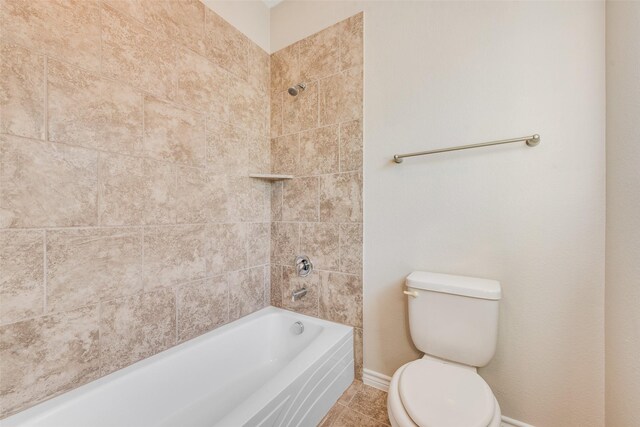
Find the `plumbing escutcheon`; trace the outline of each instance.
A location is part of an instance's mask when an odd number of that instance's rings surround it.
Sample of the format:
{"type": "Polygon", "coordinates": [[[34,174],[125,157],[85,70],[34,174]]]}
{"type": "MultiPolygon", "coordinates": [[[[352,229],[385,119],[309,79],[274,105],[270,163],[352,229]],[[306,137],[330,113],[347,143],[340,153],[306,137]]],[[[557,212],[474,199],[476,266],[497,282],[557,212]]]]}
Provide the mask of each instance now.
{"type": "Polygon", "coordinates": [[[298,277],[306,277],[311,273],[313,269],[313,265],[308,256],[302,255],[296,258],[295,262],[297,270],[298,277]]]}

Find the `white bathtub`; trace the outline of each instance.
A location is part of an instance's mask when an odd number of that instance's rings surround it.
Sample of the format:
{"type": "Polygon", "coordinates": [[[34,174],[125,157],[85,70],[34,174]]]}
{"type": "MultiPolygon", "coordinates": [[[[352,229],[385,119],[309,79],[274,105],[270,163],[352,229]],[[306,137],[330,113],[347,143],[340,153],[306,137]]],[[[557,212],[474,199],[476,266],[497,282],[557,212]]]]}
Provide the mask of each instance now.
{"type": "Polygon", "coordinates": [[[258,426],[315,426],[354,379],[353,335],[352,328],[275,308],[268,307],[188,342],[175,347],[0,421],[2,427],[28,426],[49,427],[125,427],[258,426]],[[302,322],[305,328],[302,334],[296,335],[294,325],[296,321],[302,322]]]}

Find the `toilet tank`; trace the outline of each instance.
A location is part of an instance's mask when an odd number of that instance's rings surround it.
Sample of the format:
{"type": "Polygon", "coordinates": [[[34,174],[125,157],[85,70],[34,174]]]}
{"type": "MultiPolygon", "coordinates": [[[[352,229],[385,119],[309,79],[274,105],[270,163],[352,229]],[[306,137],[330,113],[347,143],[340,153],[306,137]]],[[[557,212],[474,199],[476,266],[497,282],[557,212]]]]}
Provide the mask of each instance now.
{"type": "Polygon", "coordinates": [[[412,340],[418,349],[428,355],[471,366],[482,367],[489,363],[495,352],[497,341],[499,301],[501,297],[501,288],[498,281],[486,279],[417,271],[410,274],[406,280],[408,299],[409,324],[412,340]]]}

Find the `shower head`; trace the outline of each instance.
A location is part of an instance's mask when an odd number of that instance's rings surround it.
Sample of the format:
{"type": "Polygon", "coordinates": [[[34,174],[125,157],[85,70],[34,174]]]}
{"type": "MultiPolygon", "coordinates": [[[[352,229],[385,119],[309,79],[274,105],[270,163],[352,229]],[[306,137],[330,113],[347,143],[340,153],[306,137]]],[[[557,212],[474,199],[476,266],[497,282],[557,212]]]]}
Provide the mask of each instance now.
{"type": "Polygon", "coordinates": [[[298,84],[288,88],[288,93],[292,96],[297,96],[299,92],[300,91],[304,91],[306,88],[306,84],[304,83],[298,83],[298,84]]]}

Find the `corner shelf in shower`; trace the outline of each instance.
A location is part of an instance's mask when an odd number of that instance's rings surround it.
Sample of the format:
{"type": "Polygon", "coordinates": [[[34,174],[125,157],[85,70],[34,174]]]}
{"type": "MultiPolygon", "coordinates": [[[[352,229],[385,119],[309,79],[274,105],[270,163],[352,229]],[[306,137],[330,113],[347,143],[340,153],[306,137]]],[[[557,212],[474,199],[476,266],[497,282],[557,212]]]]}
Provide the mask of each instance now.
{"type": "Polygon", "coordinates": [[[249,177],[269,181],[277,181],[284,180],[293,179],[293,175],[273,174],[250,174],[249,177]]]}

